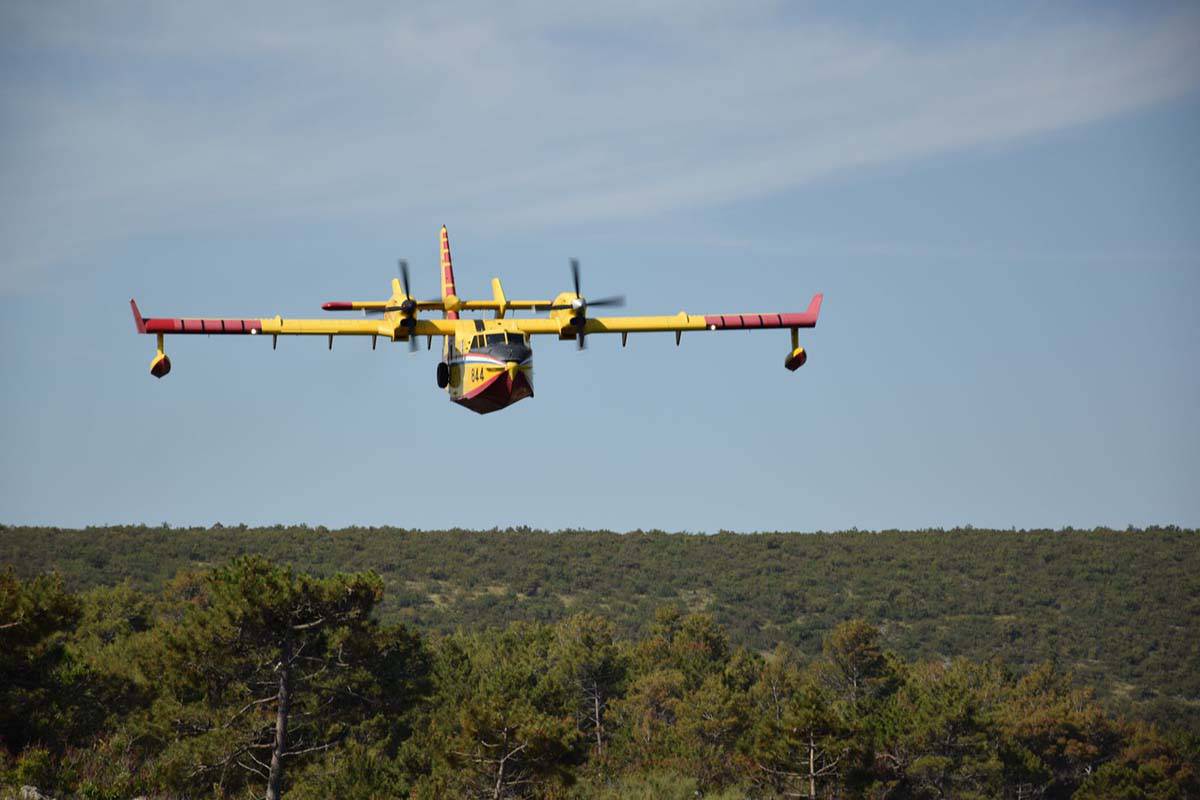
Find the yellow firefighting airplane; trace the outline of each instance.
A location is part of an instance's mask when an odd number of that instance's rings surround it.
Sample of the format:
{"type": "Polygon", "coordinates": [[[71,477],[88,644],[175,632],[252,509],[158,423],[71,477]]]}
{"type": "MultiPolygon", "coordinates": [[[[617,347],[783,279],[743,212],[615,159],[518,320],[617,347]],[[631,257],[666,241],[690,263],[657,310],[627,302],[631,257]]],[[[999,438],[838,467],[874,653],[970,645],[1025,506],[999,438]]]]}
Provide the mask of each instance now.
{"type": "Polygon", "coordinates": [[[373,350],[380,336],[391,341],[408,341],[410,350],[415,350],[418,338],[426,336],[428,348],[434,336],[443,336],[442,361],[437,366],[437,386],[447,391],[451,400],[481,414],[497,411],[533,394],[531,336],[552,335],[561,340],[575,340],[582,350],[589,335],[620,333],[624,347],[629,333],[675,332],[677,346],[684,331],[705,331],[780,328],[791,330],[791,347],[783,365],[789,370],[797,370],[808,358],[798,339],[798,329],[815,327],[824,295],[816,293],[804,313],[690,315],[682,311],[673,316],[589,317],[588,308],[624,305],[620,296],[588,300],[581,294],[578,261],[571,260],[574,291],[561,293],[553,300],[509,300],[505,295],[498,278],[492,278],[492,300],[463,300],[457,296],[447,230],[441,227],[441,300],[416,300],[410,292],[406,262],[400,261],[401,279],[392,279],[392,296],[385,301],[324,302],[326,311],[361,310],[377,318],[361,320],[303,319],[142,318],[135,300],[129,301],[138,333],[157,335],[157,349],[149,370],[158,379],[170,372],[171,363],[164,351],[164,337],[169,334],[226,334],[271,335],[274,348],[280,335],[327,335],[330,350],[335,336],[371,336],[373,350]],[[549,313],[546,317],[514,319],[506,314],[518,310],[549,313]],[[494,312],[494,319],[462,319],[461,312],[494,312]],[[420,311],[441,311],[444,319],[417,318],[420,311]]]}

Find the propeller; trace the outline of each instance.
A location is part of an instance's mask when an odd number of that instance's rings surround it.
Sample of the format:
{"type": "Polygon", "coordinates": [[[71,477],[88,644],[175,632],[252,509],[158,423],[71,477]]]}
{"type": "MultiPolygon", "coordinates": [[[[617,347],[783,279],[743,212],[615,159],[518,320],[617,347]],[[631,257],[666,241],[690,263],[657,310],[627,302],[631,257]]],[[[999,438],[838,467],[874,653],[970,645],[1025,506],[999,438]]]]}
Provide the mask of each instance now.
{"type": "Polygon", "coordinates": [[[414,334],[416,324],[416,315],[418,308],[418,301],[413,299],[410,287],[408,264],[405,259],[399,259],[398,264],[404,296],[404,300],[397,305],[386,306],[382,309],[370,309],[365,312],[369,314],[379,314],[399,311],[403,316],[400,324],[407,329],[409,348],[410,352],[416,352],[416,342],[414,334]]]}
{"type": "Polygon", "coordinates": [[[626,298],[622,295],[617,295],[591,300],[585,299],[582,295],[580,285],[580,268],[578,259],[572,258],[570,262],[574,289],[576,297],[568,304],[549,305],[549,310],[569,310],[573,312],[572,323],[577,329],[577,347],[581,350],[586,348],[584,328],[587,317],[587,308],[592,307],[620,307],[624,305],[626,298]]]}

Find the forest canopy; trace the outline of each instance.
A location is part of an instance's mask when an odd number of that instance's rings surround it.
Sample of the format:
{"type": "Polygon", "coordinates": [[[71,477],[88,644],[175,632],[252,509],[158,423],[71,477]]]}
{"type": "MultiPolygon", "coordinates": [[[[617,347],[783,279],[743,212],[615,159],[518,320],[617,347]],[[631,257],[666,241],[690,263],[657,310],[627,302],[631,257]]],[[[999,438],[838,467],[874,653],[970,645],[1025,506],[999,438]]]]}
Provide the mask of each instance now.
{"type": "Polygon", "coordinates": [[[1187,798],[1200,793],[1200,740],[1180,731],[1114,717],[1051,663],[1023,672],[964,658],[906,661],[886,648],[878,628],[859,618],[835,625],[811,659],[785,644],[764,655],[735,645],[710,615],[663,605],[638,638],[624,638],[604,616],[578,612],[553,624],[515,622],[501,628],[423,637],[406,625],[381,623],[373,613],[383,593],[379,577],[371,572],[315,577],[250,556],[199,572],[181,573],[154,596],[121,584],[72,594],[57,576],[25,580],[0,572],[0,738],[0,789],[10,795],[94,798],[293,797],[675,798],[714,797],[973,798],[1187,798]]]}
{"type": "Polygon", "coordinates": [[[385,622],[406,622],[422,632],[493,629],[515,621],[556,622],[580,611],[604,615],[625,636],[645,634],[656,609],[667,604],[712,615],[736,644],[764,653],[783,643],[811,658],[837,622],[860,616],[880,628],[887,647],[907,659],[966,657],[1023,669],[1048,660],[1095,689],[1108,708],[1145,719],[1182,725],[1200,733],[1200,539],[1196,531],[1173,528],[1115,530],[1007,531],[973,530],[691,535],[656,532],[425,531],[394,528],[222,527],[207,528],[99,527],[77,530],[0,526],[0,560],[28,578],[56,571],[73,591],[128,581],[139,590],[158,592],[179,572],[216,565],[253,553],[316,575],[371,570],[380,575],[385,590],[377,612],[385,622]]]}

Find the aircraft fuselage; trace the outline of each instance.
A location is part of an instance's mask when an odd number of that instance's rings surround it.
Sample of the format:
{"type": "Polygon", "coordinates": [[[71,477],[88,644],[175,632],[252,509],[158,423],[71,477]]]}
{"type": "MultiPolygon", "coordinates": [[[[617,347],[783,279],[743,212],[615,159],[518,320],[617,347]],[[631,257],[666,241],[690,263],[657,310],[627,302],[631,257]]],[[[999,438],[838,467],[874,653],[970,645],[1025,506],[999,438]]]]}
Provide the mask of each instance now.
{"type": "Polygon", "coordinates": [[[443,350],[443,367],[439,366],[439,378],[443,373],[447,380],[445,388],[451,400],[480,414],[501,410],[524,398],[533,396],[533,375],[532,352],[528,337],[516,332],[502,330],[499,320],[462,320],[462,332],[446,339],[443,350]]]}

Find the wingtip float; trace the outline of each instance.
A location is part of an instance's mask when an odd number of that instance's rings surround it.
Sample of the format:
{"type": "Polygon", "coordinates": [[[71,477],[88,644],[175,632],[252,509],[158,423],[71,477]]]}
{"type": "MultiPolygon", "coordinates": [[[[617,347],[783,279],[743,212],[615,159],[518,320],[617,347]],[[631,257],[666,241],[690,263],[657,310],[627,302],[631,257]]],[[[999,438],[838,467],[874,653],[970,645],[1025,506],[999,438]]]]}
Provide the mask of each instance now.
{"type": "Polygon", "coordinates": [[[437,383],[452,401],[481,414],[499,410],[533,394],[532,337],[546,335],[573,341],[583,350],[588,336],[620,333],[623,347],[630,333],[673,332],[678,346],[684,331],[789,329],[792,343],[783,365],[792,372],[807,363],[807,351],[799,344],[799,329],[816,327],[824,294],[816,293],[803,313],[735,314],[608,317],[588,315],[591,308],[624,305],[622,295],[588,300],[581,291],[579,261],[570,260],[574,291],[560,293],[552,300],[512,300],[506,296],[498,278],[493,278],[491,300],[465,300],[457,296],[447,228],[440,230],[440,299],[419,301],[410,291],[406,261],[400,261],[400,277],[392,280],[392,295],[385,301],[331,301],[321,304],[325,312],[364,311],[366,319],[202,318],[143,318],[134,299],[130,303],[137,333],[156,335],[157,347],[149,372],[159,379],[169,373],[172,365],[163,348],[166,334],[242,335],[269,334],[275,347],[279,336],[310,335],[327,337],[331,349],[334,336],[370,336],[373,349],[379,338],[407,342],[413,351],[420,337],[443,337],[442,357],[437,367],[437,383]],[[492,319],[462,318],[461,312],[491,312],[492,319]],[[516,319],[508,314],[517,310],[546,314],[516,319]],[[420,317],[421,311],[441,312],[441,318],[420,317]]]}

